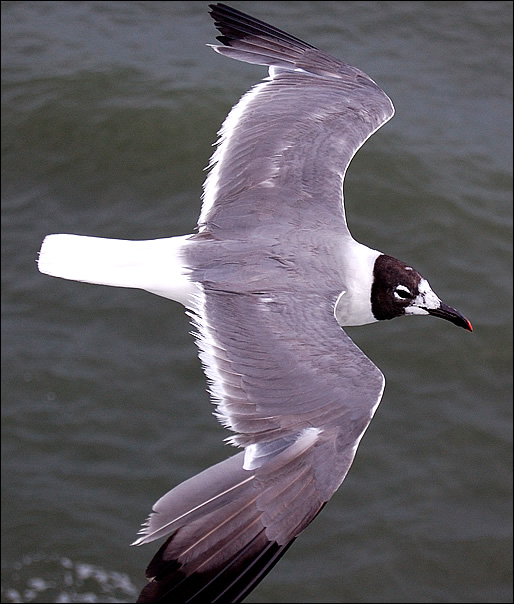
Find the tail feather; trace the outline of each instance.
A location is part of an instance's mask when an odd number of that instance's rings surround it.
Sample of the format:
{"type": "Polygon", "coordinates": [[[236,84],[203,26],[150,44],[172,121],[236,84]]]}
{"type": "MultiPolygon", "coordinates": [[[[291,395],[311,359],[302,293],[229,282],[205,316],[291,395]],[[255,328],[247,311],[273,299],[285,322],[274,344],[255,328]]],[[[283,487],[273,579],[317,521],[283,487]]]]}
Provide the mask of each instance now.
{"type": "Polygon", "coordinates": [[[131,241],[64,234],[48,235],[44,240],[39,254],[38,265],[40,272],[53,276],[79,281],[112,286],[142,289],[179,302],[188,307],[192,307],[194,296],[198,293],[197,286],[188,279],[188,271],[183,262],[183,249],[187,242],[187,236],[144,241],[131,241]]]}

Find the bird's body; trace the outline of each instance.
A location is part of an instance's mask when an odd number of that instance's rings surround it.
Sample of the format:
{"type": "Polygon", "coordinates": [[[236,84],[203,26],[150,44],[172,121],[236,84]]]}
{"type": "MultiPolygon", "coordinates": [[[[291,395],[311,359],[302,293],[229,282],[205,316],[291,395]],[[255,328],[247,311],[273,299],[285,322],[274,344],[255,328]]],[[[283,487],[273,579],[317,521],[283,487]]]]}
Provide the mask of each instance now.
{"type": "Polygon", "coordinates": [[[344,174],[356,150],[395,113],[390,99],[366,74],[275,28],[221,4],[211,6],[222,45],[213,49],[225,56],[269,67],[269,77],[249,91],[231,111],[223,126],[206,185],[196,234],[153,241],[133,242],[53,234],[44,240],[38,266],[45,273],[87,282],[141,288],[185,304],[194,320],[201,357],[219,420],[234,433],[229,441],[245,450],[181,484],[158,501],[136,544],[168,537],[146,571],[150,580],[138,601],[238,602],[258,583],[334,493],[348,472],[358,445],[382,397],[384,379],[379,369],[360,351],[340,327],[364,324],[409,314],[434,314],[470,330],[472,325],[455,310],[443,304],[418,272],[404,263],[355,241],[347,228],[342,197],[344,174]]]}

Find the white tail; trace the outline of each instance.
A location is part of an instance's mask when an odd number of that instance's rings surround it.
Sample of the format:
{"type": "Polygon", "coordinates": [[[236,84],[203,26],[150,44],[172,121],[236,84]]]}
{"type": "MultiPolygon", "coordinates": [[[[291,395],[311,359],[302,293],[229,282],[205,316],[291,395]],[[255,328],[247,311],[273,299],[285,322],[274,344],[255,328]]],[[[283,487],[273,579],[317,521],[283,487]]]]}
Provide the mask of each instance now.
{"type": "Polygon", "coordinates": [[[188,307],[193,307],[195,296],[198,292],[197,285],[188,278],[190,272],[184,264],[183,250],[189,236],[183,236],[153,240],[133,241],[92,237],[67,234],[54,234],[47,236],[44,240],[39,254],[38,265],[40,272],[57,277],[96,284],[143,289],[150,292],[179,302],[188,307]]]}

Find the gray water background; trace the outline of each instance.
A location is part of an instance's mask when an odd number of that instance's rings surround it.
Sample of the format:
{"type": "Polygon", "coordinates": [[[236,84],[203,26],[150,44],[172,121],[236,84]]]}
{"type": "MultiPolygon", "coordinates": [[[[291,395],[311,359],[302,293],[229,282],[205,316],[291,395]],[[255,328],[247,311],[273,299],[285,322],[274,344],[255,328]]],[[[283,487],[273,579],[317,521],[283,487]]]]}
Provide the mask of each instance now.
{"type": "MultiPolygon", "coordinates": [[[[227,434],[213,419],[188,321],[179,305],[147,293],[68,282],[38,274],[35,261],[42,238],[52,231],[138,239],[191,233],[198,217],[202,182],[218,127],[239,96],[265,74],[265,69],[221,58],[204,45],[214,42],[215,31],[204,2],[101,2],[2,2],[2,602],[131,602],[145,582],[143,570],[158,546],[128,547],[155,500],[177,483],[233,452],[221,441],[227,434]]],[[[387,376],[386,392],[344,485],[259,588],[247,598],[248,602],[512,602],[512,2],[299,2],[231,2],[367,71],[395,101],[396,117],[366,143],[349,170],[345,190],[350,227],[356,239],[409,262],[427,276],[441,297],[472,320],[473,335],[434,318],[410,318],[348,330],[387,376]]]]}

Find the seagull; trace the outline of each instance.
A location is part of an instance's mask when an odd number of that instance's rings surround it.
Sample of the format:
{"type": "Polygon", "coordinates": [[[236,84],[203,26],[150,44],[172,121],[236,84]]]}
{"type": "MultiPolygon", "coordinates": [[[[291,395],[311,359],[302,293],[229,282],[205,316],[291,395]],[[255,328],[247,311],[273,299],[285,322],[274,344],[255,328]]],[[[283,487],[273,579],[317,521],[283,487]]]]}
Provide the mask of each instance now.
{"type": "Polygon", "coordinates": [[[311,523],[345,479],[362,438],[382,398],[385,382],[382,373],[342,329],[408,315],[433,315],[472,332],[470,320],[440,300],[426,279],[410,265],[355,241],[347,227],[343,198],[343,182],[350,160],[367,139],[394,115],[394,106],[386,94],[364,73],[296,37],[221,3],[208,5],[219,35],[212,50],[229,58],[268,67],[269,75],[243,95],[224,121],[205,185],[200,216],[194,234],[146,241],[130,241],[62,234],[46,236],[37,261],[41,273],[84,282],[143,289],[183,304],[190,315],[217,418],[233,433],[228,442],[243,450],[181,483],[158,500],[133,546],[166,539],[146,570],[148,581],[137,602],[241,602],[273,567],[301,532],[311,523]]]}

